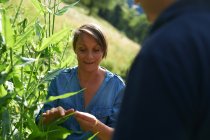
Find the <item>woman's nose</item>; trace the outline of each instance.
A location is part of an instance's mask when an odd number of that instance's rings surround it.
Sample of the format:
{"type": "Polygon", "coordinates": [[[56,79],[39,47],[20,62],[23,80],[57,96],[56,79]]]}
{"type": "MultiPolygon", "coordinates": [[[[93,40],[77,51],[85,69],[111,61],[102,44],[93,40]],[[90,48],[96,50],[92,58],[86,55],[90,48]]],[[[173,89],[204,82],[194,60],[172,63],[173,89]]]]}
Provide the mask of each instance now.
{"type": "Polygon", "coordinates": [[[93,52],[92,51],[88,51],[87,57],[89,58],[93,58],[93,52]]]}

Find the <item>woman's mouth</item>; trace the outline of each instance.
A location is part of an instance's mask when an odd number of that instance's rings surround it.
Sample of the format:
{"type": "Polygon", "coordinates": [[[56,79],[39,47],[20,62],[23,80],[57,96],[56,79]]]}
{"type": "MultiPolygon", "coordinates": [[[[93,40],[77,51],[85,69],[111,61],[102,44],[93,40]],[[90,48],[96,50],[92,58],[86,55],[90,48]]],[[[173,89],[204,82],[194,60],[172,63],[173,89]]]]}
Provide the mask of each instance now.
{"type": "Polygon", "coordinates": [[[86,64],[93,64],[95,62],[83,62],[86,64]]]}

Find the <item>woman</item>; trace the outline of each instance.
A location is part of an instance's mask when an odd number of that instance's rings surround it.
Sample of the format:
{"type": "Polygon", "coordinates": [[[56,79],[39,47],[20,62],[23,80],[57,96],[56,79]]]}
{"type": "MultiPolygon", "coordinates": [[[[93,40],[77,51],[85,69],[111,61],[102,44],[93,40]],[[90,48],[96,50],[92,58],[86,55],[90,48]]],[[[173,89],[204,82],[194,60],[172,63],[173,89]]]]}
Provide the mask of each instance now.
{"type": "Polygon", "coordinates": [[[43,108],[42,121],[45,125],[62,116],[68,115],[76,109],[74,117],[70,117],[65,123],[61,124],[68,129],[75,131],[73,132],[83,131],[83,133],[75,133],[71,134],[68,138],[73,140],[86,139],[98,131],[97,138],[103,140],[107,140],[111,139],[111,138],[119,109],[122,97],[122,91],[125,85],[121,78],[100,66],[102,59],[106,57],[107,53],[107,45],[105,37],[99,27],[95,25],[91,24],[85,24],[76,30],[74,35],[73,42],[73,48],[78,60],[78,67],[71,68],[69,69],[65,69],[51,82],[48,93],[48,97],[60,95],[65,93],[78,91],[84,88],[85,89],[83,92],[66,99],[59,100],[49,103],[45,104],[43,108]]]}

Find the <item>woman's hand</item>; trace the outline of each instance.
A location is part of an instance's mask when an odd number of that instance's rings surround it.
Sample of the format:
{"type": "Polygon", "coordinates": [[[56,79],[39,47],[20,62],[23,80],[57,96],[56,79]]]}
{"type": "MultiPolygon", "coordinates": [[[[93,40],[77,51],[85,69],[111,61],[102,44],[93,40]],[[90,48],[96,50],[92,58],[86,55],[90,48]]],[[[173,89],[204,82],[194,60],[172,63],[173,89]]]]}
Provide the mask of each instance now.
{"type": "Polygon", "coordinates": [[[98,121],[96,117],[90,114],[85,112],[75,111],[75,112],[74,116],[80,125],[81,128],[85,131],[93,131],[94,129],[97,125],[99,121],[98,121]]]}
{"type": "Polygon", "coordinates": [[[48,124],[57,119],[61,117],[63,117],[69,114],[74,112],[74,109],[64,110],[66,109],[63,109],[60,105],[59,107],[53,108],[49,110],[48,110],[44,113],[42,115],[42,120],[41,120],[43,124],[47,125],[48,124]]]}
{"type": "Polygon", "coordinates": [[[94,134],[98,132],[97,137],[101,140],[111,140],[114,129],[104,124],[100,121],[94,116],[88,113],[84,112],[75,111],[75,112],[74,116],[80,125],[81,128],[85,131],[90,131],[94,134]]]}

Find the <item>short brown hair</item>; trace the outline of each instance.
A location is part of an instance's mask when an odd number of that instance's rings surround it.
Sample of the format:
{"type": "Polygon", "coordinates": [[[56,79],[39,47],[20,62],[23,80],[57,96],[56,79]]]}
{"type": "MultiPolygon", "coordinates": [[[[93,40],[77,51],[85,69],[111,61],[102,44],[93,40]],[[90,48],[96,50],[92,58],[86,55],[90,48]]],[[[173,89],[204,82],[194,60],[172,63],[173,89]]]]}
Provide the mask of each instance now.
{"type": "Polygon", "coordinates": [[[100,46],[101,48],[102,46],[103,53],[103,57],[104,59],[107,55],[107,49],[108,51],[107,42],[105,36],[102,32],[100,28],[99,29],[98,25],[92,24],[85,24],[83,25],[77,29],[74,33],[73,40],[73,48],[75,52],[76,48],[76,44],[78,39],[82,33],[86,33],[95,39],[96,41],[100,46]]]}

